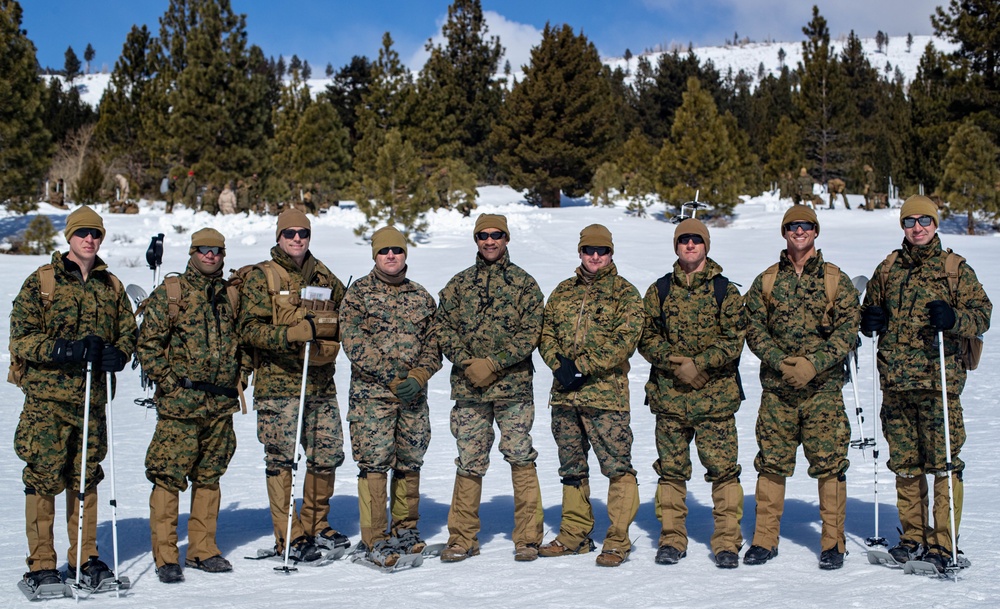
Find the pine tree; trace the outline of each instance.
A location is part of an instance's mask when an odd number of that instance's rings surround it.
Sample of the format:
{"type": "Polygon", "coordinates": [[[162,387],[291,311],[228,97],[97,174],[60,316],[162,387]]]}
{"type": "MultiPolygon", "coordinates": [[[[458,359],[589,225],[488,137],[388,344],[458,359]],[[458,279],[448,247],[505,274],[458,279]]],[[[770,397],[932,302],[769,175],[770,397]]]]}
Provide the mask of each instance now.
{"type": "Polygon", "coordinates": [[[309,104],[302,114],[292,140],[291,176],[299,184],[311,185],[314,190],[318,192],[322,201],[340,201],[343,189],[349,184],[350,168],[349,139],[347,131],[340,123],[336,110],[326,100],[319,100],[309,104]]]}
{"type": "Polygon", "coordinates": [[[530,65],[525,69],[524,79],[513,86],[491,136],[491,144],[499,151],[495,157],[499,170],[508,177],[510,185],[519,190],[528,189],[529,197],[546,207],[557,207],[560,203],[560,191],[575,197],[587,191],[594,172],[609,153],[609,147],[620,135],[614,115],[615,103],[609,80],[602,74],[602,65],[595,46],[581,33],[578,37],[568,25],[556,28],[546,24],[540,45],[532,49],[530,65]]]}
{"type": "Polygon", "coordinates": [[[56,249],[55,238],[57,234],[50,219],[46,215],[36,214],[24,232],[25,253],[36,255],[41,254],[49,254],[56,249]]]}
{"type": "Polygon", "coordinates": [[[64,55],[64,73],[67,79],[71,83],[78,76],[80,75],[81,62],[71,46],[69,46],[64,55]]]}
{"type": "MultiPolygon", "coordinates": [[[[770,140],[767,145],[767,161],[764,167],[764,179],[768,181],[778,181],[790,179],[792,169],[804,166],[805,159],[801,149],[802,134],[800,128],[787,116],[783,116],[779,121],[770,140]]],[[[782,195],[787,196],[788,192],[782,195]]]]}
{"type": "Polygon", "coordinates": [[[81,100],[79,87],[71,86],[64,90],[60,79],[50,79],[45,87],[43,124],[49,132],[54,143],[61,144],[68,134],[87,124],[93,123],[97,118],[97,114],[89,105],[81,100]]]}
{"type": "Polygon", "coordinates": [[[274,129],[272,165],[277,178],[283,181],[287,188],[283,191],[274,191],[273,194],[283,200],[288,200],[298,189],[294,175],[296,168],[296,138],[303,116],[312,102],[309,89],[301,77],[300,71],[301,64],[294,61],[288,72],[288,79],[283,82],[280,93],[279,102],[273,109],[272,121],[275,125],[274,129]]]}
{"type": "Polygon", "coordinates": [[[348,130],[352,149],[359,139],[359,135],[357,130],[358,110],[361,105],[370,85],[372,77],[372,63],[367,57],[354,55],[348,64],[337,71],[331,82],[326,88],[325,94],[339,115],[340,121],[348,130]]]}
{"type": "Polygon", "coordinates": [[[365,216],[366,222],[354,230],[360,236],[382,225],[396,225],[412,243],[414,234],[426,231],[425,213],[433,206],[424,177],[420,171],[420,160],[413,146],[404,140],[399,128],[390,128],[385,135],[383,143],[375,152],[375,158],[370,170],[361,174],[353,189],[353,196],[359,209],[365,216]]]}
{"type": "Polygon", "coordinates": [[[621,193],[628,202],[627,211],[641,217],[645,216],[647,209],[652,202],[651,197],[656,191],[654,160],[657,150],[639,128],[635,128],[622,146],[621,153],[617,157],[622,180],[622,186],[621,193]]]}
{"type": "Polygon", "coordinates": [[[357,119],[358,140],[354,148],[354,168],[359,174],[370,175],[375,171],[379,150],[383,147],[387,133],[393,129],[399,129],[401,139],[408,139],[412,130],[410,120],[414,95],[412,76],[400,62],[398,54],[393,48],[393,40],[387,31],[383,36],[382,46],[377,59],[372,66],[370,83],[362,99],[362,104],[357,107],[357,119]]]}
{"type": "Polygon", "coordinates": [[[34,46],[21,28],[23,10],[16,0],[0,0],[0,67],[0,130],[0,203],[21,209],[21,204],[30,201],[45,170],[51,150],[51,137],[42,122],[44,88],[37,73],[37,60],[34,46]]]}
{"type": "Polygon", "coordinates": [[[953,68],[944,56],[929,43],[922,54],[915,77],[908,90],[913,133],[913,140],[909,147],[913,150],[910,173],[918,184],[924,185],[928,191],[933,191],[941,179],[943,159],[948,149],[949,138],[957,129],[960,118],[956,116],[955,109],[963,106],[958,100],[965,85],[965,74],[953,68]]]}
{"type": "Polygon", "coordinates": [[[477,206],[476,199],[478,194],[476,186],[477,180],[475,173],[462,161],[457,159],[444,159],[431,164],[428,170],[427,180],[428,190],[433,194],[435,207],[456,210],[468,217],[477,206]]]}
{"type": "Polygon", "coordinates": [[[95,50],[90,43],[88,43],[84,53],[84,59],[86,63],[86,72],[88,75],[91,71],[91,62],[94,58],[96,54],[95,50]]]}
{"type": "Polygon", "coordinates": [[[975,213],[985,213],[996,219],[1000,214],[1000,169],[997,164],[1000,151],[987,134],[968,118],[959,128],[949,141],[949,149],[942,162],[943,177],[936,193],[947,201],[952,212],[967,212],[967,232],[971,235],[975,234],[975,213]]]}

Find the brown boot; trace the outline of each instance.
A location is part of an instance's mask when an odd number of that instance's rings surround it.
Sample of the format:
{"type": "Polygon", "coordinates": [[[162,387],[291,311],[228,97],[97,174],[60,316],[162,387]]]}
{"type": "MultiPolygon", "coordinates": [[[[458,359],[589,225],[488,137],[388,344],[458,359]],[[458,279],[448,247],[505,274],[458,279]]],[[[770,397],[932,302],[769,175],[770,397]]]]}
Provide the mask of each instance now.
{"type": "MultiPolygon", "coordinates": [[[[291,470],[280,470],[276,471],[268,470],[266,480],[275,541],[275,548],[278,553],[284,553],[286,535],[288,523],[290,499],[292,490],[291,485],[291,470]]],[[[294,541],[305,536],[304,529],[298,515],[293,513],[291,518],[292,526],[290,539],[294,541]]]]}
{"type": "MultiPolygon", "coordinates": [[[[952,539],[950,521],[949,488],[947,476],[940,476],[934,475],[934,501],[933,506],[934,526],[928,537],[928,544],[929,548],[940,554],[946,554],[950,560],[952,553],[952,539]]],[[[964,484],[959,474],[952,474],[952,485],[954,492],[954,502],[955,538],[958,539],[964,496],[964,484]]]]}
{"type": "Polygon", "coordinates": [[[539,548],[539,556],[550,557],[588,553],[596,547],[590,536],[594,526],[594,520],[592,508],[589,499],[590,495],[589,478],[581,479],[563,479],[562,513],[560,527],[560,532],[553,541],[539,548]]]}
{"type": "MultiPolygon", "coordinates": [[[[98,510],[98,498],[96,489],[86,491],[84,498],[84,518],[82,534],[81,562],[86,563],[91,557],[98,558],[98,551],[96,537],[98,510]]],[[[79,516],[79,501],[77,493],[66,491],[67,508],[67,529],[70,545],[67,553],[69,566],[74,570],[76,566],[77,543],[79,532],[78,520],[79,516]]]]}
{"type": "Polygon", "coordinates": [[[542,544],[544,517],[536,466],[532,464],[520,466],[512,466],[511,471],[514,500],[514,529],[512,535],[515,546],[515,560],[522,561],[528,561],[535,560],[538,555],[538,547],[542,544]]]}
{"type": "Polygon", "coordinates": [[[835,549],[838,554],[843,555],[845,551],[845,543],[844,526],[846,514],[846,483],[845,478],[843,474],[826,477],[818,480],[818,491],[820,512],[822,525],[820,550],[824,551],[835,549]]]}
{"type": "Polygon", "coordinates": [[[420,494],[420,476],[419,471],[405,472],[394,470],[392,476],[390,484],[390,509],[392,517],[390,528],[391,535],[396,538],[397,544],[404,553],[418,554],[426,547],[426,543],[420,538],[418,529],[420,494]]]}
{"type": "Polygon", "coordinates": [[[30,571],[55,570],[57,557],[54,547],[54,509],[55,497],[51,495],[38,495],[34,489],[25,489],[25,519],[29,553],[26,562],[30,571]]]}
{"type": "Polygon", "coordinates": [[[178,492],[169,490],[158,485],[154,485],[149,498],[151,539],[152,551],[156,567],[160,568],[167,564],[179,564],[178,538],[177,531],[179,504],[178,492]]]}
{"type": "Polygon", "coordinates": [[[369,558],[383,566],[393,566],[398,560],[399,554],[390,550],[386,543],[389,538],[388,529],[387,502],[387,473],[371,471],[360,474],[358,480],[358,493],[361,535],[362,543],[369,553],[369,558]]]}
{"type": "Polygon", "coordinates": [[[638,489],[635,474],[624,474],[610,480],[607,505],[610,523],[605,538],[602,549],[602,555],[612,553],[620,557],[620,560],[611,560],[607,557],[603,562],[599,555],[597,563],[602,566],[617,566],[627,557],[631,549],[631,541],[629,535],[629,528],[637,513],[639,504],[638,489]],[[609,560],[615,564],[608,564],[609,560]]]}
{"type": "Polygon", "coordinates": [[[732,478],[728,480],[713,482],[712,490],[714,531],[711,540],[711,547],[718,560],[719,555],[725,552],[738,553],[743,543],[741,524],[743,512],[744,496],[743,489],[738,478],[732,478]]]}
{"type": "Polygon", "coordinates": [[[686,554],[687,545],[686,518],[688,511],[686,504],[686,481],[677,479],[662,479],[658,482],[654,504],[656,515],[661,522],[661,531],[659,539],[659,548],[670,547],[677,549],[678,559],[686,554]]]}
{"type": "Polygon", "coordinates": [[[198,568],[208,559],[222,556],[216,541],[217,524],[221,499],[221,491],[218,483],[208,486],[193,485],[191,493],[191,505],[188,526],[188,535],[189,543],[186,562],[191,566],[198,568]]]}
{"type": "Polygon", "coordinates": [[[479,554],[478,532],[480,528],[479,511],[482,489],[482,478],[477,476],[465,476],[457,473],[455,480],[452,502],[448,517],[449,540],[448,545],[441,555],[441,561],[446,562],[457,562],[479,554]]]}
{"type": "Polygon", "coordinates": [[[928,486],[926,476],[921,475],[910,477],[896,476],[895,483],[897,495],[897,508],[900,520],[902,533],[900,537],[900,543],[908,542],[907,545],[919,547],[920,546],[926,547],[928,542],[929,525],[928,510],[928,486]]]}
{"type": "Polygon", "coordinates": [[[304,482],[303,499],[300,515],[300,520],[306,535],[314,537],[329,527],[328,520],[330,509],[330,501],[334,491],[335,474],[332,470],[328,473],[320,473],[311,469],[307,469],[304,482]]]}
{"type": "Polygon", "coordinates": [[[780,532],[780,520],[783,512],[786,478],[775,474],[761,473],[758,477],[755,494],[756,502],[756,514],[755,531],[751,547],[744,557],[744,564],[762,564],[777,555],[777,549],[780,532]],[[755,547],[761,549],[755,551],[755,547]]]}

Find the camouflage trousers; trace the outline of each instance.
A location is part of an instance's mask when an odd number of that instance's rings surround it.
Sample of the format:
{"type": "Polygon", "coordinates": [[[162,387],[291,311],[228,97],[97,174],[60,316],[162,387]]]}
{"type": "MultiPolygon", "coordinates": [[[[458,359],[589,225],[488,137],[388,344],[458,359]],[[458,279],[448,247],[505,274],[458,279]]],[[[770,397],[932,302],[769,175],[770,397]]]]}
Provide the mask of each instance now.
{"type": "MultiPolygon", "coordinates": [[[[897,475],[909,477],[931,473],[946,472],[943,406],[940,391],[913,390],[904,392],[885,391],[880,415],[885,439],[888,443],[890,456],[887,467],[897,475]]],[[[951,459],[954,471],[961,472],[964,468],[964,463],[958,456],[966,440],[962,408],[958,395],[948,394],[951,459]]]]}
{"type": "Polygon", "coordinates": [[[199,486],[209,486],[217,484],[226,471],[235,451],[237,444],[232,414],[216,418],[200,418],[186,419],[166,417],[160,415],[145,458],[146,478],[154,484],[170,491],[182,492],[187,489],[188,481],[199,486]]]}
{"type": "Polygon", "coordinates": [[[690,480],[692,476],[692,466],[690,444],[694,440],[701,464],[706,468],[705,480],[710,483],[725,481],[738,477],[741,472],[741,467],[738,462],[738,440],[735,417],[729,416],[717,419],[704,419],[694,422],[657,414],[655,435],[658,458],[652,466],[661,479],[678,480],[690,480]]]}
{"type": "Polygon", "coordinates": [[[403,407],[401,403],[384,400],[352,400],[348,412],[348,417],[352,455],[361,471],[385,473],[391,469],[401,472],[418,472],[423,464],[423,458],[428,448],[431,436],[429,410],[426,400],[420,400],[420,404],[412,404],[416,408],[403,407]]]}
{"type": "Polygon", "coordinates": [[[496,401],[490,402],[458,401],[451,411],[450,420],[451,431],[457,442],[458,456],[455,461],[459,475],[481,477],[485,475],[490,463],[490,453],[495,437],[493,426],[495,421],[501,435],[499,449],[505,460],[514,467],[530,465],[536,460],[538,453],[533,447],[530,433],[534,419],[534,406],[532,401],[518,402],[496,401]]]}
{"type": "MultiPolygon", "coordinates": [[[[83,404],[70,404],[27,397],[14,436],[14,445],[17,456],[26,464],[22,472],[22,480],[26,489],[33,489],[40,495],[57,495],[68,488],[76,492],[79,488],[82,442],[83,404]]],[[[105,407],[91,405],[89,420],[86,472],[87,491],[95,489],[105,476],[100,464],[107,454],[106,414],[105,407]]]]}
{"type": "Polygon", "coordinates": [[[562,479],[578,479],[589,478],[588,452],[592,446],[600,464],[601,474],[612,479],[627,474],[637,474],[631,464],[631,450],[633,435],[630,425],[630,412],[599,409],[587,407],[573,407],[553,406],[551,417],[551,429],[557,446],[560,465],[559,474],[562,479]]]}
{"type": "MultiPolygon", "coordinates": [[[[301,444],[305,452],[308,469],[316,471],[331,471],[343,464],[345,457],[343,447],[343,431],[338,403],[335,397],[306,398],[304,411],[301,444]]],[[[254,407],[257,412],[257,438],[264,446],[267,469],[271,471],[291,468],[295,455],[294,448],[299,398],[273,398],[256,400],[254,407]]]]}
{"type": "Polygon", "coordinates": [[[794,472],[797,448],[800,443],[809,464],[808,475],[816,480],[845,473],[850,464],[847,458],[851,432],[841,392],[817,392],[809,395],[804,392],[794,394],[796,399],[785,399],[773,392],[763,391],[755,429],[758,449],[754,462],[756,472],[773,474],[784,477],[791,477],[794,472]]]}

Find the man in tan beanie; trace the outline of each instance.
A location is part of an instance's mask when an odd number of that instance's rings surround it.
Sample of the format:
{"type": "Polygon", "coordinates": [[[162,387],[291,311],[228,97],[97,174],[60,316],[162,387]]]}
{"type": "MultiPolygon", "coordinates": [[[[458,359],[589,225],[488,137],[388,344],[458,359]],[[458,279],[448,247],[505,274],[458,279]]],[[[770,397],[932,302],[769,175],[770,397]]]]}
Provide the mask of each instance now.
{"type": "Polygon", "coordinates": [[[388,226],[375,231],[371,239],[374,267],[370,273],[354,282],[345,296],[340,309],[343,348],[351,363],[351,396],[348,416],[352,453],[359,469],[358,494],[362,544],[355,556],[384,567],[396,565],[400,554],[419,554],[426,545],[418,532],[420,472],[431,435],[426,387],[430,377],[441,368],[441,356],[432,319],[437,305],[432,296],[419,284],[407,278],[407,239],[396,227],[388,226]],[[387,520],[387,503],[391,507],[392,521],[387,520]]]}
{"type": "Polygon", "coordinates": [[[10,318],[11,381],[19,385],[26,396],[14,438],[15,453],[25,464],[22,472],[28,549],[26,561],[29,569],[19,584],[28,596],[58,594],[63,590],[54,544],[55,496],[67,491],[69,549],[67,556],[70,577],[86,589],[117,589],[120,581],[99,557],[97,543],[97,486],[105,476],[100,463],[107,450],[105,374],[122,370],[134,350],[136,326],[129,300],[118,278],[110,273],[98,254],[106,232],[101,217],[85,205],[67,216],[65,235],[70,249],[67,253],[54,252],[51,261],[28,276],[14,300],[10,318]],[[92,381],[89,408],[88,446],[81,446],[87,376],[92,381]],[[80,456],[85,447],[91,458],[86,461],[85,489],[80,489],[80,456]],[[81,505],[83,510],[82,531],[78,527],[81,505]]]}
{"type": "Polygon", "coordinates": [[[597,562],[599,566],[616,567],[626,560],[632,547],[628,532],[639,505],[636,473],[631,464],[632,437],[628,383],[629,359],[636,349],[643,327],[642,301],[635,287],[619,275],[613,261],[614,246],[610,230],[595,223],[581,230],[578,251],[581,262],[573,277],[560,283],[549,297],[544,310],[544,323],[539,351],[544,361],[553,371],[553,381],[550,393],[551,427],[558,448],[563,489],[560,531],[556,538],[539,549],[540,556],[553,557],[587,553],[596,548],[591,536],[594,525],[594,516],[590,501],[588,456],[590,447],[594,449],[603,474],[610,479],[607,506],[610,523],[597,562]]]}
{"type": "Polygon", "coordinates": [[[450,378],[455,405],[451,412],[451,430],[457,441],[456,476],[448,520],[449,540],[440,560],[454,563],[479,554],[480,507],[483,479],[489,466],[490,453],[495,437],[494,422],[500,432],[499,450],[510,465],[513,485],[515,561],[535,561],[543,532],[542,506],[535,462],[537,456],[530,433],[534,419],[532,351],[537,347],[542,325],[543,297],[536,281],[511,260],[507,248],[510,236],[505,216],[484,213],[476,220],[473,237],[479,251],[474,265],[456,274],[440,293],[436,321],[441,352],[453,363],[450,378]]]}
{"type": "Polygon", "coordinates": [[[654,505],[662,523],[656,562],[668,566],[687,556],[687,484],[692,475],[690,444],[694,438],[702,465],[708,470],[704,478],[712,484],[714,531],[710,542],[718,568],[737,568],[742,544],[741,524],[744,493],[739,479],[738,440],[735,417],[742,399],[738,365],[746,331],[743,300],[737,287],[722,275],[722,267],[708,256],[710,241],[709,229],[699,219],[687,218],[676,226],[673,241],[677,258],[671,271],[651,285],[644,296],[644,327],[638,350],[651,364],[650,380],[646,385],[647,401],[656,418],[655,440],[659,457],[653,466],[659,478],[654,505]]]}
{"type": "Polygon", "coordinates": [[[237,447],[232,415],[239,408],[238,393],[242,379],[248,377],[250,362],[241,348],[236,316],[240,295],[224,281],[225,237],[215,229],[205,228],[192,234],[187,267],[183,275],[168,275],[146,302],[136,353],[145,373],[156,383],[157,424],[146,454],[146,476],[153,486],[149,501],[152,548],[157,576],[164,584],[184,581],[179,555],[177,531],[179,496],[191,483],[191,495],[186,566],[212,573],[232,571],[232,564],[223,556],[215,540],[221,498],[220,481],[237,447]]]}
{"type": "Polygon", "coordinates": [[[907,199],[900,210],[900,222],[904,237],[902,245],[877,266],[868,283],[862,308],[861,329],[866,336],[878,335],[878,366],[883,394],[881,416],[883,432],[890,449],[889,469],[896,474],[897,506],[901,525],[899,543],[888,552],[899,563],[922,558],[941,571],[967,565],[963,556],[954,564],[964,494],[963,481],[964,462],[959,456],[966,437],[960,397],[971,362],[966,356],[975,338],[988,330],[993,306],[971,266],[959,255],[944,249],[937,233],[939,219],[937,207],[930,198],[916,194],[907,199]],[[951,455],[945,454],[942,391],[947,393],[951,455]],[[933,477],[933,527],[928,519],[928,473],[933,477]],[[941,387],[940,366],[945,368],[946,385],[941,387]],[[943,352],[939,350],[938,337],[943,338],[943,352]],[[951,527],[951,510],[954,514],[955,531],[951,527]]]}
{"type": "Polygon", "coordinates": [[[784,214],[780,230],[787,244],[777,262],[757,277],[746,295],[747,344],[760,361],[762,393],[756,426],[758,450],[754,465],[757,471],[755,531],[752,544],[744,556],[744,565],[761,565],[777,556],[780,522],[784,506],[785,482],[794,472],[797,447],[801,443],[809,463],[808,476],[817,479],[822,526],[819,568],[826,570],[842,568],[845,552],[846,472],[849,466],[847,455],[851,434],[842,396],[845,360],[856,342],[858,317],[858,294],[849,277],[836,266],[825,262],[814,244],[820,228],[813,209],[795,205],[784,214]]]}
{"type": "Polygon", "coordinates": [[[322,551],[349,547],[350,540],[330,526],[328,520],[336,470],[344,461],[342,425],[334,381],[335,360],[340,347],[340,332],[336,313],[346,292],[343,283],[321,262],[310,253],[311,227],[307,215],[289,208],[277,217],[276,244],[271,250],[271,259],[255,265],[247,274],[241,292],[240,328],[243,344],[256,350],[254,376],[254,407],[257,412],[258,438],[264,446],[268,495],[275,538],[275,554],[285,553],[289,503],[293,487],[292,468],[296,455],[295,439],[299,408],[305,406],[300,440],[306,457],[305,485],[301,513],[292,515],[290,558],[297,561],[314,561],[322,557],[322,551]],[[310,343],[304,406],[299,399],[306,343],[310,343]],[[307,300],[303,290],[308,287],[312,293],[327,293],[307,300]]]}

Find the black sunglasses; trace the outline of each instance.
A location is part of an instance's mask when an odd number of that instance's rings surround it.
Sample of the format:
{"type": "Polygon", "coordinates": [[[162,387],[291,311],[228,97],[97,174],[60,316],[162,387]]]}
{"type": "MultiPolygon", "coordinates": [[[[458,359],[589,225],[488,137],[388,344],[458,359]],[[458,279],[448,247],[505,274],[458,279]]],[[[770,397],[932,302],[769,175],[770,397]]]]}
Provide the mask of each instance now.
{"type": "Polygon", "coordinates": [[[293,239],[297,235],[302,239],[306,239],[310,238],[311,233],[310,229],[306,228],[299,229],[283,229],[280,235],[289,240],[293,239]]]}
{"type": "Polygon", "coordinates": [[[806,221],[794,221],[796,222],[791,222],[784,225],[784,229],[788,232],[795,232],[801,228],[802,230],[807,232],[815,229],[816,225],[815,223],[806,221]]]}
{"type": "Polygon", "coordinates": [[[505,237],[506,233],[502,231],[496,231],[488,232],[482,231],[475,234],[476,239],[480,241],[485,241],[488,239],[492,239],[495,241],[499,241],[505,237]]]}
{"type": "Polygon", "coordinates": [[[695,234],[684,234],[678,237],[677,242],[681,244],[686,245],[690,242],[697,244],[703,244],[704,240],[702,236],[695,234]]]}
{"type": "Polygon", "coordinates": [[[580,249],[584,255],[592,255],[596,254],[599,256],[605,256],[611,253],[612,248],[607,246],[591,246],[584,246],[580,249]]]}
{"type": "Polygon", "coordinates": [[[932,216],[922,215],[916,218],[912,217],[903,218],[901,222],[903,227],[908,229],[913,227],[919,223],[923,227],[927,227],[932,224],[933,220],[932,216]]]}
{"type": "Polygon", "coordinates": [[[224,252],[225,248],[218,246],[197,246],[196,251],[203,255],[211,254],[217,256],[224,252]]]}
{"type": "Polygon", "coordinates": [[[103,235],[102,231],[96,228],[79,228],[73,232],[72,236],[77,237],[83,239],[89,236],[96,240],[101,239],[103,235]]]}
{"type": "Polygon", "coordinates": [[[396,255],[401,255],[404,253],[404,249],[402,247],[394,246],[380,248],[377,253],[380,255],[386,255],[391,252],[396,255]]]}

